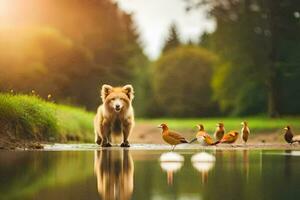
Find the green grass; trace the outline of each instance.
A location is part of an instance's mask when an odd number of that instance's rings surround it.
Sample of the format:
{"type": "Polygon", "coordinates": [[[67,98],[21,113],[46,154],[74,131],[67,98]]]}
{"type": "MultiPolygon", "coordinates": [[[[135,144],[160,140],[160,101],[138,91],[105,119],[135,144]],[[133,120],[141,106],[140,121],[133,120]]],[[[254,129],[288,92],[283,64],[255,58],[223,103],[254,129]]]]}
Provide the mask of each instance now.
{"type": "MultiPolygon", "coordinates": [[[[1,127],[0,134],[7,134],[12,138],[20,139],[39,140],[61,142],[65,142],[69,140],[74,140],[84,142],[93,142],[93,113],[88,112],[83,109],[64,105],[57,104],[43,100],[35,96],[23,95],[0,94],[0,125],[1,127]]],[[[256,117],[232,118],[209,118],[187,119],[173,119],[169,118],[149,119],[138,119],[136,123],[145,123],[155,126],[161,123],[167,123],[171,129],[183,131],[196,131],[195,125],[200,123],[204,124],[207,131],[214,132],[216,122],[224,122],[226,130],[240,130],[242,121],[247,120],[249,124],[252,133],[271,132],[282,132],[282,128],[287,125],[291,125],[297,134],[300,130],[300,117],[284,117],[277,119],[272,119],[267,117],[260,116],[256,117]]]]}
{"type": "Polygon", "coordinates": [[[226,130],[241,130],[241,122],[245,120],[248,121],[250,129],[252,133],[271,132],[276,132],[280,133],[285,125],[291,125],[296,132],[300,131],[300,116],[294,117],[284,117],[276,119],[266,117],[258,116],[260,117],[226,118],[227,117],[221,118],[211,118],[175,119],[168,118],[150,119],[139,119],[138,122],[152,124],[153,126],[157,125],[161,123],[167,123],[170,128],[174,130],[191,131],[196,130],[195,125],[202,123],[207,131],[212,132],[215,130],[216,124],[218,122],[224,122],[226,130]]]}
{"type": "Polygon", "coordinates": [[[10,137],[18,139],[30,139],[60,141],[64,141],[71,139],[89,142],[93,140],[93,123],[92,125],[93,114],[82,109],[69,106],[61,105],[45,101],[35,96],[22,95],[0,94],[0,122],[2,129],[0,133],[9,135],[10,137]]]}

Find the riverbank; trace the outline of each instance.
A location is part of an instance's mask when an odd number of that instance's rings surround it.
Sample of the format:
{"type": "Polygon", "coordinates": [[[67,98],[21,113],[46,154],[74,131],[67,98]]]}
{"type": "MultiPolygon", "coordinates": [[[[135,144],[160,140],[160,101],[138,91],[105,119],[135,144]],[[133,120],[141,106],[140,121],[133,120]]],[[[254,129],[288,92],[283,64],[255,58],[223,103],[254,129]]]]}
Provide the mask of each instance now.
{"type": "MultiPolygon", "coordinates": [[[[56,143],[93,143],[94,138],[93,123],[93,118],[94,114],[83,109],[59,104],[43,100],[36,96],[22,95],[0,94],[0,149],[39,149],[43,148],[43,144],[56,143]]],[[[157,119],[137,119],[135,127],[129,139],[130,143],[143,144],[163,144],[161,137],[161,130],[156,128],[159,123],[167,123],[171,129],[179,132],[189,140],[192,139],[197,131],[195,125],[200,123],[204,124],[207,131],[212,135],[217,122],[224,122],[226,130],[240,130],[242,121],[247,120],[251,130],[251,134],[249,140],[249,144],[259,144],[268,143],[285,144],[283,137],[283,127],[287,125],[291,125],[295,134],[299,134],[300,130],[300,117],[285,117],[276,119],[272,119],[265,117],[247,117],[243,118],[234,118],[180,119],[163,118],[157,119]]],[[[237,143],[241,143],[240,138],[237,143]]]]}
{"type": "Polygon", "coordinates": [[[69,106],[56,104],[52,102],[43,100],[36,96],[22,95],[0,94],[0,149],[15,149],[17,148],[26,149],[30,148],[39,149],[44,147],[40,143],[59,142],[64,143],[69,141],[76,142],[93,142],[93,126],[92,124],[93,114],[88,112],[83,109],[69,106]]]}

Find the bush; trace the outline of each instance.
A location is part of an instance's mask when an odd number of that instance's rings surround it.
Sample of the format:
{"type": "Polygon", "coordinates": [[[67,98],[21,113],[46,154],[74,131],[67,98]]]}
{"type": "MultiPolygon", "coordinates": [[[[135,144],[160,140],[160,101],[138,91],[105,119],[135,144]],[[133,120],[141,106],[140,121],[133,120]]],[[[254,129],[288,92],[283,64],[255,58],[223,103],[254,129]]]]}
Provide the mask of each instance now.
{"type": "Polygon", "coordinates": [[[182,46],[168,51],[160,57],[153,67],[153,76],[154,96],[157,100],[160,108],[163,112],[165,116],[180,117],[206,116],[215,114],[217,109],[215,103],[212,102],[212,90],[210,85],[212,76],[213,67],[217,60],[216,56],[208,51],[202,48],[188,45],[190,46],[182,46]]]}

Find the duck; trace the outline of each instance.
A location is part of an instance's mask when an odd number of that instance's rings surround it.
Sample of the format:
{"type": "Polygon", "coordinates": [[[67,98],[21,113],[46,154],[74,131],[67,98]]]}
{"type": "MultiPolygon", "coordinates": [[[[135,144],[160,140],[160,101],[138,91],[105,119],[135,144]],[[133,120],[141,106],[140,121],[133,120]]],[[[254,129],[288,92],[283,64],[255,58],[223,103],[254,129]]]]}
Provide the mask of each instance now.
{"type": "Polygon", "coordinates": [[[286,142],[292,144],[296,142],[300,143],[300,135],[295,135],[293,134],[290,126],[286,126],[284,129],[285,131],[284,138],[286,142]]]}
{"type": "Polygon", "coordinates": [[[196,141],[196,140],[200,143],[202,143],[202,141],[200,137],[204,136],[202,135],[207,135],[208,133],[204,130],[204,126],[201,124],[196,125],[197,129],[198,127],[198,132],[196,134],[195,138],[190,141],[189,143],[192,143],[196,141]]]}
{"type": "Polygon", "coordinates": [[[224,123],[220,122],[216,124],[217,127],[215,132],[214,134],[214,138],[219,141],[223,138],[225,132],[224,123]]]}
{"type": "Polygon", "coordinates": [[[162,128],[162,137],[164,141],[172,146],[172,152],[175,149],[176,145],[186,143],[188,143],[188,141],[180,134],[176,132],[172,131],[170,131],[167,125],[168,124],[163,123],[159,125],[158,128],[162,128]]]}
{"type": "Polygon", "coordinates": [[[237,140],[238,136],[239,133],[236,131],[231,131],[225,134],[224,135],[222,139],[216,142],[216,144],[220,143],[224,143],[231,144],[235,142],[237,140]]]}
{"type": "Polygon", "coordinates": [[[240,124],[243,126],[241,130],[241,137],[245,145],[247,142],[249,137],[250,131],[250,130],[248,126],[248,122],[244,121],[240,124]]]}
{"type": "Polygon", "coordinates": [[[205,145],[210,146],[215,145],[219,143],[217,140],[215,143],[210,135],[203,135],[202,137],[203,139],[201,140],[203,140],[205,145]]]}
{"type": "Polygon", "coordinates": [[[206,146],[210,145],[214,145],[215,143],[208,133],[205,130],[203,125],[202,124],[198,124],[200,125],[197,125],[198,131],[196,134],[196,138],[195,138],[189,142],[191,143],[197,140],[201,145],[206,146]]]}

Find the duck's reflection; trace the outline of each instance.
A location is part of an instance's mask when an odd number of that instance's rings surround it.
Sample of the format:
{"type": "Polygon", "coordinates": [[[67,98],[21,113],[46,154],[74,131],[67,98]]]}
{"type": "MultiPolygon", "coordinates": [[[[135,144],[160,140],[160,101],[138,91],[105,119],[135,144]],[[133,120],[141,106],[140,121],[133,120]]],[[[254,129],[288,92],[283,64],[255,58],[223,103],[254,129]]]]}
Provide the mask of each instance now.
{"type": "Polygon", "coordinates": [[[286,155],[284,157],[284,169],[285,175],[287,179],[290,179],[291,175],[291,161],[293,153],[293,151],[289,150],[285,150],[286,155]]]}
{"type": "Polygon", "coordinates": [[[174,152],[169,152],[167,153],[163,153],[160,157],[160,165],[162,169],[163,170],[167,172],[167,181],[168,185],[172,185],[173,183],[173,174],[178,171],[182,168],[184,159],[181,155],[174,152]]]}
{"type": "Polygon", "coordinates": [[[97,188],[100,195],[102,199],[108,200],[113,199],[117,199],[124,200],[131,199],[132,194],[134,185],[134,163],[129,151],[130,150],[102,150],[98,151],[95,151],[94,165],[94,169],[97,179],[97,188]]]}
{"type": "Polygon", "coordinates": [[[244,151],[243,149],[243,169],[244,175],[246,178],[246,179],[248,183],[249,175],[249,152],[246,148],[244,151]]]}
{"type": "Polygon", "coordinates": [[[203,153],[198,153],[192,156],[191,161],[194,168],[201,173],[202,184],[203,183],[207,183],[208,179],[208,172],[214,167],[215,163],[215,157],[211,154],[207,154],[209,153],[201,152],[203,153]]]}

